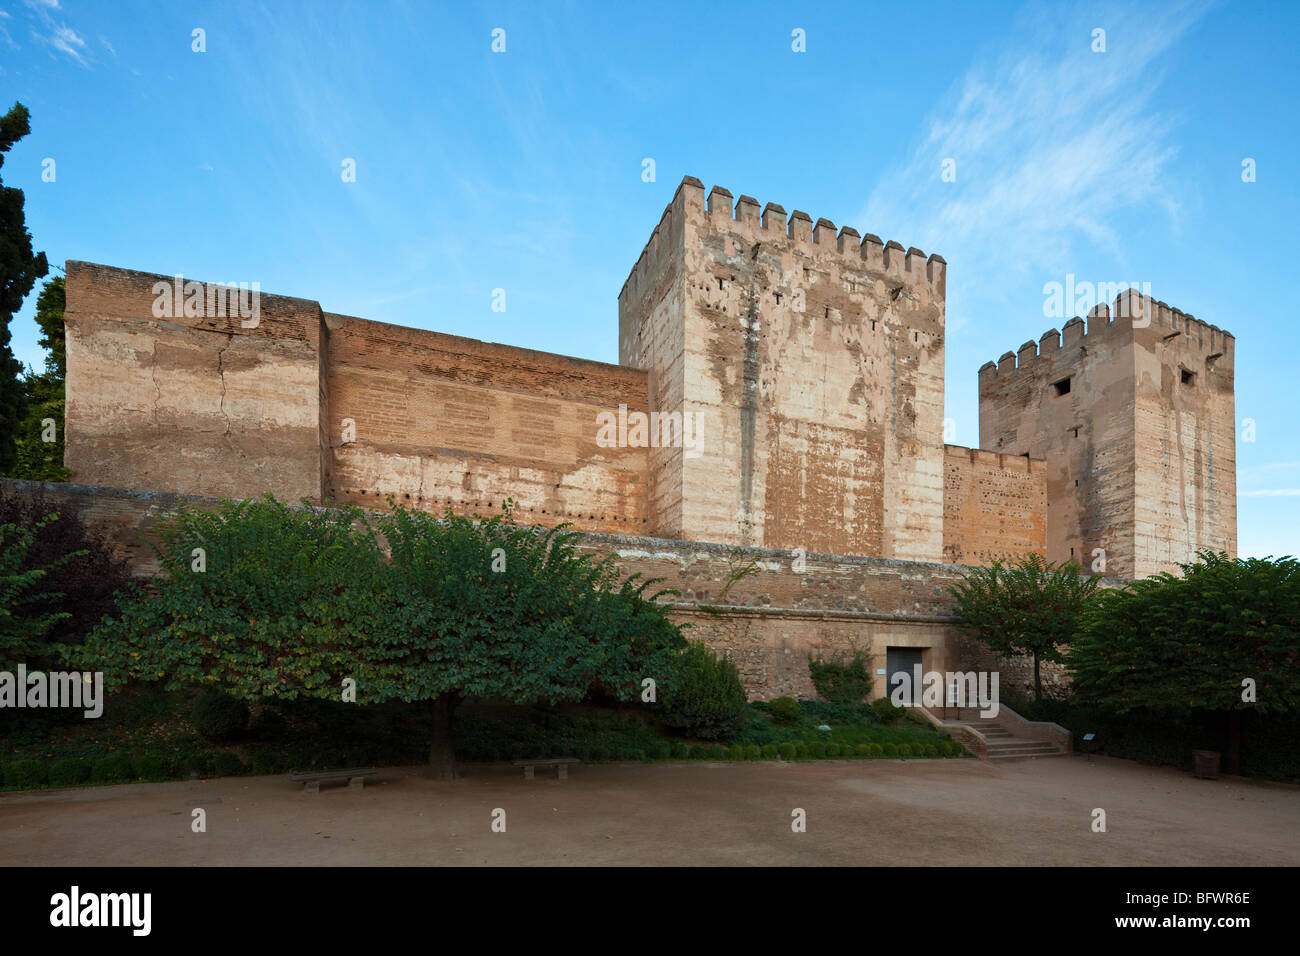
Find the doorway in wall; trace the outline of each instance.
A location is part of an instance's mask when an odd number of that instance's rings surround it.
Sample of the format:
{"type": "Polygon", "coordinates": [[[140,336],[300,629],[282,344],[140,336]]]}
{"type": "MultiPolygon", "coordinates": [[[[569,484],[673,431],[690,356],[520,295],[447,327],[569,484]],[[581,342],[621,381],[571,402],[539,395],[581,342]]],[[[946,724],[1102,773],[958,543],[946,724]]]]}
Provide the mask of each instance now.
{"type": "Polygon", "coordinates": [[[892,695],[896,682],[895,675],[901,672],[905,673],[910,683],[914,673],[914,667],[922,665],[922,649],[913,647],[900,647],[888,646],[886,650],[886,696],[892,695]]]}

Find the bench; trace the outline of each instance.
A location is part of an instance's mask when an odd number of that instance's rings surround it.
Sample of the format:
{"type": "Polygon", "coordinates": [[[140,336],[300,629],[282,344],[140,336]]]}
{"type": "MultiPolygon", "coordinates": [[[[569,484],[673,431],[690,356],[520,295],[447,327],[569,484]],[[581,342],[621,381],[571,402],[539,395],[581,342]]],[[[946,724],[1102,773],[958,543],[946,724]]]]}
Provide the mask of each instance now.
{"type": "Polygon", "coordinates": [[[538,758],[526,760],[515,760],[511,762],[515,767],[524,767],[524,778],[529,781],[535,778],[535,768],[539,766],[544,767],[556,766],[558,779],[563,780],[568,778],[568,765],[581,762],[576,758],[566,757],[558,758],[538,758]]]}
{"type": "Polygon", "coordinates": [[[351,789],[360,790],[364,788],[364,778],[377,773],[376,768],[351,768],[346,769],[310,772],[296,772],[289,775],[291,781],[305,783],[305,793],[319,793],[321,781],[340,779],[347,779],[351,789]]]}

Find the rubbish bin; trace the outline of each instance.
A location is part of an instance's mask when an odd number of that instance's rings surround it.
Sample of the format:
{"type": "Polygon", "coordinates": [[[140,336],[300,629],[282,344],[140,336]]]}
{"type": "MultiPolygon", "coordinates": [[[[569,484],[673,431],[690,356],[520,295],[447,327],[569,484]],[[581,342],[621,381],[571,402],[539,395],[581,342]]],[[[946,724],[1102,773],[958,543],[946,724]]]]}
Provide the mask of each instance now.
{"type": "Polygon", "coordinates": [[[1194,773],[1198,778],[1207,779],[1217,779],[1219,772],[1221,756],[1220,752],[1203,750],[1193,750],[1194,773]]]}

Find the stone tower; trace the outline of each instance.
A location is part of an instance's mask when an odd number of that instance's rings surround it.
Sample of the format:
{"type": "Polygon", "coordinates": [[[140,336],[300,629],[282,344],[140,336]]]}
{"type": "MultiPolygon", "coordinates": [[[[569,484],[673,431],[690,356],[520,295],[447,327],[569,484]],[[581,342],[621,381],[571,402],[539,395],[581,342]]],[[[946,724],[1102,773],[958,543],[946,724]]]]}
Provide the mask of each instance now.
{"type": "Polygon", "coordinates": [[[699,415],[700,439],[696,454],[666,446],[650,449],[650,526],[663,536],[703,541],[926,561],[943,560],[943,409],[945,260],[844,227],[795,211],[742,196],[733,204],[731,192],[715,185],[706,198],[702,182],[688,176],[679,187],[619,295],[619,363],[648,371],[650,409],[699,415]]]}
{"type": "Polygon", "coordinates": [[[1130,290],[1117,297],[1113,316],[1105,304],[1092,309],[1086,325],[1077,317],[1063,325],[979,370],[980,443],[983,448],[1047,460],[1047,558],[1052,561],[1075,560],[1086,570],[1103,570],[1096,562],[1104,550],[1105,574],[1133,578],[1173,570],[1204,547],[1236,555],[1234,341],[1232,334],[1130,290]]]}

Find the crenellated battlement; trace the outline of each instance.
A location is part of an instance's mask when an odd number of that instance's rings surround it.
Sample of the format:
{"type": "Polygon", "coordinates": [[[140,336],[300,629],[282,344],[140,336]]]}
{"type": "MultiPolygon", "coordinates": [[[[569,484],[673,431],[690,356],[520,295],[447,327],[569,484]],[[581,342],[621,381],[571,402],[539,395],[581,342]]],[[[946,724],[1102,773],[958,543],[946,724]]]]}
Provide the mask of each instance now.
{"type": "Polygon", "coordinates": [[[1076,316],[1065,323],[1060,330],[1050,329],[1035,341],[1026,341],[1017,350],[1003,353],[996,362],[986,362],[979,370],[980,379],[1014,373],[1034,364],[1041,357],[1056,358],[1061,351],[1085,346],[1101,337],[1132,336],[1137,330],[1154,329],[1158,340],[1171,340],[1179,336],[1186,336],[1192,347],[1209,355],[1228,354],[1234,349],[1235,337],[1227,330],[1203,321],[1163,302],[1129,289],[1122,292],[1116,297],[1113,307],[1101,303],[1090,310],[1086,320],[1076,316]]]}
{"type": "Polygon", "coordinates": [[[775,241],[809,255],[833,252],[850,270],[880,273],[907,285],[927,285],[943,293],[946,276],[946,260],[939,254],[926,255],[922,250],[891,240],[886,242],[872,233],[863,235],[849,225],[839,229],[827,218],[814,219],[802,209],[787,213],[784,207],[771,201],[761,208],[757,199],[743,194],[736,200],[728,189],[715,184],[705,198],[705,189],[699,178],[685,176],[620,291],[620,299],[639,288],[647,275],[658,273],[659,252],[668,235],[676,235],[686,217],[716,229],[724,224],[755,241],[775,241]]]}

